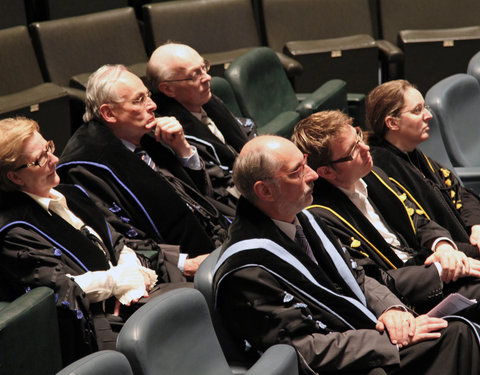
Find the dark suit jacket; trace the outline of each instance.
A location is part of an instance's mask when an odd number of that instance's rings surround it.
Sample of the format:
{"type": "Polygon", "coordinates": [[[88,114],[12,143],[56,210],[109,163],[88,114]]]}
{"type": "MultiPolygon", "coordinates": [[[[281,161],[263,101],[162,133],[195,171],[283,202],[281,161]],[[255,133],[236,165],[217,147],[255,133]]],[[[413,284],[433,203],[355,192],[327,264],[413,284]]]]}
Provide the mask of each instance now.
{"type": "Polygon", "coordinates": [[[320,237],[320,230],[313,217],[302,214],[298,216],[319,265],[318,266],[264,214],[241,197],[239,202],[236,219],[230,228],[230,239],[224,244],[214,277],[216,304],[231,329],[238,339],[245,340],[256,350],[263,351],[270,346],[277,343],[291,344],[298,350],[301,367],[307,373],[342,370],[358,371],[379,366],[399,364],[400,358],[397,348],[389,342],[388,336],[375,331],[375,319],[388,307],[401,303],[388,289],[374,280],[365,276],[361,268],[352,269],[355,265],[326,227],[321,228],[333,243],[337,258],[331,258],[324,249],[320,237]],[[338,269],[343,266],[344,274],[338,269]]]}
{"type": "Polygon", "coordinates": [[[58,166],[58,171],[63,181],[77,184],[83,187],[115,228],[129,239],[140,239],[151,238],[158,242],[180,245],[183,252],[193,255],[203,254],[216,248],[225,238],[227,225],[224,218],[212,204],[200,193],[202,182],[209,181],[204,171],[190,171],[183,168],[170,150],[145,136],[141,143],[157,165],[168,170],[190,187],[186,193],[191,198],[188,202],[182,199],[162,173],[154,171],[135,154],[127,149],[119,139],[103,124],[93,121],[79,128],[66,145],[58,166]]]}
{"type": "Polygon", "coordinates": [[[402,188],[417,199],[419,203],[431,219],[435,221],[448,230],[457,242],[469,243],[469,236],[471,225],[480,224],[480,200],[475,194],[464,188],[452,172],[416,149],[409,153],[404,153],[385,140],[375,142],[371,149],[371,153],[375,164],[381,168],[402,188]]]}

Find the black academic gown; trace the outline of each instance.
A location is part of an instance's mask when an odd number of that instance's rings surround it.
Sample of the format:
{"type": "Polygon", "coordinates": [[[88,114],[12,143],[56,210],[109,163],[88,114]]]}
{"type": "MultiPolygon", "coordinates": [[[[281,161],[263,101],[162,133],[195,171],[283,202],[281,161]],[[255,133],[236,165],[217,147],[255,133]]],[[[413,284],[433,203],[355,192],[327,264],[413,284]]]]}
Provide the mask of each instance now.
{"type": "Polygon", "coordinates": [[[417,149],[408,153],[403,152],[385,140],[376,141],[374,140],[370,150],[375,165],[383,169],[392,180],[405,191],[415,197],[415,198],[431,219],[448,229],[454,239],[459,242],[468,243],[471,226],[480,223],[480,200],[475,194],[462,186],[460,182],[451,171],[430,158],[417,149]]]}
{"type": "Polygon", "coordinates": [[[147,135],[142,140],[142,145],[158,166],[181,180],[186,190],[188,201],[183,199],[166,179],[162,172],[155,172],[135,154],[126,148],[120,140],[103,124],[93,121],[79,128],[66,145],[61,157],[57,170],[63,181],[80,185],[85,189],[113,226],[128,238],[135,239],[151,238],[158,242],[180,245],[182,250],[192,256],[212,251],[224,240],[228,224],[225,218],[209,200],[201,193],[209,188],[205,185],[208,178],[203,170],[197,171],[185,170],[171,151],[147,135]]]}
{"type": "Polygon", "coordinates": [[[238,205],[237,216],[230,230],[230,238],[224,245],[215,270],[214,278],[216,305],[227,324],[239,341],[247,343],[254,350],[263,351],[273,344],[282,343],[293,345],[298,352],[301,372],[305,374],[324,373],[364,373],[376,367],[383,367],[389,371],[404,366],[398,373],[416,372],[430,374],[451,369],[466,374],[478,370],[478,347],[472,331],[461,324],[453,324],[443,332],[442,339],[445,343],[438,341],[427,341],[400,351],[390,343],[387,335],[374,330],[376,318],[387,308],[401,303],[388,289],[374,280],[365,276],[361,268],[352,268],[356,265],[343,250],[327,228],[317,224],[313,217],[305,212],[298,216],[311,247],[318,262],[318,266],[264,214],[241,197],[238,205]],[[473,347],[464,358],[455,358],[459,354],[441,346],[448,342],[454,342],[457,336],[457,329],[464,329],[469,337],[465,344],[467,348],[473,347]],[[324,234],[334,245],[330,254],[324,249],[321,238],[324,234]],[[465,360],[473,361],[460,370],[457,362],[465,360]]]}

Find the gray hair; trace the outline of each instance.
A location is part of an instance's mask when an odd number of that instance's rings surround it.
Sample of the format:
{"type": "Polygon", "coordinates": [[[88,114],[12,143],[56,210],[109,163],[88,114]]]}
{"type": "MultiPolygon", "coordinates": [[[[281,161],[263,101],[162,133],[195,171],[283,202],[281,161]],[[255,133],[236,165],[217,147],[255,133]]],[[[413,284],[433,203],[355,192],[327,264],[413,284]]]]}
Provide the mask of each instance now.
{"type": "Polygon", "coordinates": [[[104,65],[91,74],[88,80],[86,91],[85,112],[83,116],[83,121],[88,122],[92,120],[101,120],[102,118],[100,111],[101,105],[112,101],[115,101],[120,99],[114,89],[117,82],[121,74],[129,70],[123,65],[104,65]]]}
{"type": "MultiPolygon", "coordinates": [[[[282,163],[276,158],[272,154],[268,149],[257,148],[252,152],[250,152],[245,155],[242,154],[238,155],[235,161],[233,169],[233,180],[240,193],[248,200],[252,203],[255,203],[257,199],[254,189],[254,184],[258,181],[272,179],[275,174],[282,168],[282,163]]],[[[277,181],[271,180],[274,185],[276,185],[277,181]]]]}

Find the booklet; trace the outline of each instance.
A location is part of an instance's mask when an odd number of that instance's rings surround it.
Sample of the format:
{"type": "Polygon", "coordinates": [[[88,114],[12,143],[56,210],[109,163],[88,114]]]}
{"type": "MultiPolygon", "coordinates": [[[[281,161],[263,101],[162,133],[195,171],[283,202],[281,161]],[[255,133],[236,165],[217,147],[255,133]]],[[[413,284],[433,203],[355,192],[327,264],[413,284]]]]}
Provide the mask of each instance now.
{"type": "Polygon", "coordinates": [[[478,302],[474,299],[469,299],[457,293],[452,293],[445,298],[437,305],[426,314],[431,317],[436,317],[440,318],[447,315],[451,315],[456,313],[478,302]]]}

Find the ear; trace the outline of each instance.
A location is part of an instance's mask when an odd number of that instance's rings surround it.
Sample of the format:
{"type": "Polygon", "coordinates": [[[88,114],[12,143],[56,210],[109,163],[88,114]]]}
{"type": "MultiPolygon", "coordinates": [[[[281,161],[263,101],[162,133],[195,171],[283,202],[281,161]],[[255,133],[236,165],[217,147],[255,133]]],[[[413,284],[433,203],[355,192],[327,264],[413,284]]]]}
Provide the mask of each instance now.
{"type": "Polygon", "coordinates": [[[175,90],[173,86],[167,82],[160,82],[158,86],[158,90],[168,97],[170,97],[174,98],[175,96],[175,90]]]}
{"type": "Polygon", "coordinates": [[[398,118],[396,118],[392,116],[387,116],[385,120],[385,123],[388,129],[391,130],[398,130],[398,118]]]}
{"type": "Polygon", "coordinates": [[[263,181],[259,181],[255,182],[254,186],[254,190],[259,200],[264,201],[268,201],[270,202],[274,200],[274,194],[275,190],[273,185],[267,181],[261,180],[263,181]]]}
{"type": "Polygon", "coordinates": [[[11,171],[7,172],[7,177],[10,181],[19,186],[24,186],[25,183],[24,182],[20,175],[15,171],[11,171]]]}
{"type": "Polygon", "coordinates": [[[332,181],[335,177],[336,176],[336,172],[333,167],[332,167],[328,165],[326,166],[322,166],[318,167],[316,171],[319,177],[320,177],[328,181],[332,181]]]}
{"type": "Polygon", "coordinates": [[[115,123],[117,120],[113,111],[110,105],[105,103],[100,106],[100,113],[105,122],[110,123],[115,123]]]}

